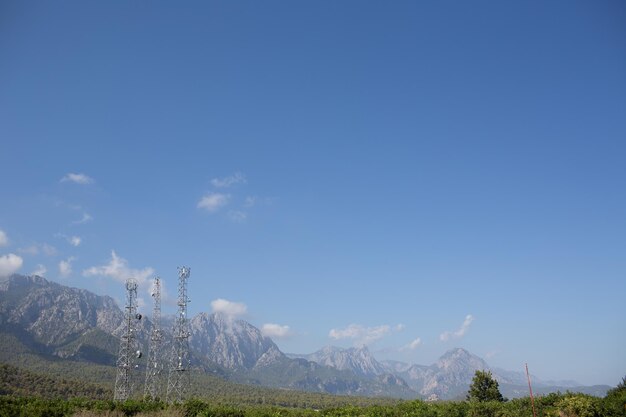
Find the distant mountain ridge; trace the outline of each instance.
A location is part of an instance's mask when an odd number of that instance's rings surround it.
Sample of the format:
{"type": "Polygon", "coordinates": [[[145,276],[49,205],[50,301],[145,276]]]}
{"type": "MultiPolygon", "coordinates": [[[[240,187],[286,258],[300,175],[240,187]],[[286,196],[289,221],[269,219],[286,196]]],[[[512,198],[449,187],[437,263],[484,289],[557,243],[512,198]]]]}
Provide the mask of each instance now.
{"type": "MultiPolygon", "coordinates": [[[[510,398],[528,395],[528,389],[525,374],[521,372],[509,371],[491,367],[481,358],[461,348],[455,348],[446,352],[433,364],[428,366],[424,365],[410,364],[398,361],[377,361],[369,352],[367,348],[351,348],[345,349],[329,346],[310,354],[301,355],[295,354],[287,354],[291,357],[299,357],[344,370],[348,370],[365,375],[393,375],[405,381],[409,387],[419,393],[423,398],[442,399],[464,398],[476,370],[490,370],[499,383],[502,393],[510,398]]],[[[563,384],[548,382],[533,376],[534,389],[539,393],[562,391],[573,388],[578,391],[602,396],[608,390],[609,386],[598,386],[588,387],[582,386],[574,381],[567,381],[563,384]]]]}
{"type": "MultiPolygon", "coordinates": [[[[485,360],[461,348],[454,348],[445,353],[433,364],[429,366],[421,365],[413,365],[395,361],[382,361],[388,370],[394,370],[395,374],[405,379],[411,388],[417,391],[425,398],[438,399],[445,399],[464,398],[476,370],[490,370],[499,383],[501,391],[505,397],[514,398],[528,395],[527,379],[524,373],[505,370],[489,366],[485,360]]],[[[537,394],[567,390],[573,388],[577,391],[600,396],[604,395],[610,387],[606,386],[594,386],[590,387],[582,386],[573,381],[567,381],[565,385],[551,383],[532,376],[534,390],[537,394]]]]}
{"type": "Polygon", "coordinates": [[[295,358],[297,357],[342,370],[349,370],[358,375],[369,377],[376,377],[390,372],[372,356],[369,350],[366,346],[355,348],[344,349],[332,346],[327,346],[318,351],[307,355],[290,354],[287,356],[295,358]]]}
{"type": "MultiPolygon", "coordinates": [[[[85,290],[64,286],[37,276],[27,277],[19,275],[15,275],[0,281],[0,333],[16,337],[32,351],[45,356],[96,363],[111,366],[115,364],[119,342],[118,338],[123,330],[123,313],[111,297],[97,295],[85,290]]],[[[220,314],[200,313],[190,320],[190,344],[192,364],[198,371],[215,373],[231,380],[265,386],[349,395],[382,396],[413,398],[417,396],[404,381],[397,377],[366,378],[347,370],[341,370],[300,359],[290,359],[281,352],[272,340],[262,335],[259,329],[242,320],[232,320],[220,314]]],[[[143,349],[147,349],[147,336],[151,325],[149,318],[144,317],[139,324],[137,335],[143,349]]],[[[169,328],[163,327],[166,336],[165,353],[169,342],[169,328]]]]}

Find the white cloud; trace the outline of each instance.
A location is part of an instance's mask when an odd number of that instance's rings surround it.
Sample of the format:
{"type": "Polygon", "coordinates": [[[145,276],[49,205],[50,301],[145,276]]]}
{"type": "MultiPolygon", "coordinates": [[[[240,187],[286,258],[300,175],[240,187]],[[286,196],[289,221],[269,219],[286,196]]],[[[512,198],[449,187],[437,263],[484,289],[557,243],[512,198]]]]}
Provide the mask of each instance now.
{"type": "Polygon", "coordinates": [[[204,209],[211,213],[218,211],[219,209],[227,204],[231,196],[227,194],[215,193],[208,193],[198,202],[197,207],[204,209]]]}
{"type": "Polygon", "coordinates": [[[408,344],[402,347],[400,350],[414,350],[423,344],[421,338],[418,337],[412,341],[408,344]]]}
{"type": "Polygon", "coordinates": [[[60,275],[63,277],[68,277],[72,272],[72,267],[71,263],[73,262],[75,258],[73,257],[69,257],[69,258],[65,260],[61,260],[58,265],[60,275]]]}
{"type": "Polygon", "coordinates": [[[42,252],[47,256],[54,256],[58,254],[57,248],[46,243],[42,244],[36,244],[23,248],[19,248],[18,251],[20,253],[34,256],[42,252]]]}
{"type": "Polygon", "coordinates": [[[2,230],[0,230],[0,247],[5,246],[7,246],[9,243],[8,237],[7,237],[6,233],[2,230]]]}
{"type": "Polygon", "coordinates": [[[23,264],[23,259],[19,256],[12,253],[8,253],[10,254],[0,256],[0,277],[4,277],[9,276],[19,270],[23,264]]]}
{"type": "Polygon", "coordinates": [[[213,186],[217,188],[227,188],[233,185],[240,184],[245,184],[247,181],[245,175],[239,172],[237,172],[230,176],[225,177],[221,178],[215,178],[210,181],[213,186]]]}
{"type": "Polygon", "coordinates": [[[81,219],[77,220],[72,222],[72,224],[83,224],[93,220],[93,217],[89,214],[85,212],[83,212],[81,219]]]}
{"type": "Polygon", "coordinates": [[[243,303],[239,302],[235,302],[224,299],[219,298],[211,302],[212,311],[215,313],[220,313],[232,319],[238,317],[245,315],[247,312],[247,306],[243,303]]]}
{"type": "Polygon", "coordinates": [[[237,210],[232,210],[228,212],[228,217],[234,222],[238,223],[242,223],[246,221],[247,217],[247,213],[243,211],[237,210]]]}
{"type": "Polygon", "coordinates": [[[99,266],[94,266],[84,270],[82,275],[87,277],[92,276],[103,276],[111,278],[119,282],[125,283],[130,278],[134,278],[138,283],[140,285],[147,284],[149,277],[154,276],[154,269],[150,267],[146,267],[142,269],[134,269],[129,267],[127,260],[117,255],[113,249],[111,252],[111,259],[107,264],[99,266]]]}
{"type": "Polygon", "coordinates": [[[36,268],[32,273],[31,275],[43,276],[47,273],[47,269],[44,265],[40,264],[38,264],[36,268]]]}
{"type": "Polygon", "coordinates": [[[56,248],[46,243],[45,243],[41,245],[42,250],[46,256],[53,256],[57,255],[58,252],[56,248]]]}
{"type": "Polygon", "coordinates": [[[16,250],[20,253],[30,255],[38,255],[39,253],[39,247],[36,245],[32,245],[25,248],[19,248],[16,250]]]}
{"type": "Polygon", "coordinates": [[[271,323],[267,323],[262,325],[261,331],[263,335],[272,338],[283,338],[287,337],[291,335],[290,328],[288,325],[282,325],[271,323]]]}
{"type": "Polygon", "coordinates": [[[257,204],[258,199],[257,197],[251,196],[247,196],[244,201],[244,207],[250,208],[257,204]]]}
{"type": "Polygon", "coordinates": [[[403,324],[398,324],[395,326],[395,330],[399,332],[404,330],[407,327],[403,324]]]}
{"type": "Polygon", "coordinates": [[[441,341],[445,342],[451,339],[457,339],[463,337],[468,331],[471,324],[474,320],[474,318],[471,314],[467,315],[463,323],[459,329],[455,331],[447,331],[443,332],[440,336],[441,341]]]}
{"type": "Polygon", "coordinates": [[[345,339],[352,339],[358,345],[368,345],[378,340],[391,333],[392,329],[391,325],[383,325],[372,327],[367,327],[356,324],[351,324],[344,329],[331,329],[329,333],[329,337],[336,340],[345,339]]]}
{"type": "Polygon", "coordinates": [[[54,236],[56,237],[61,238],[68,242],[71,246],[77,247],[81,244],[82,240],[81,237],[77,236],[69,236],[59,233],[54,236]]]}
{"type": "Polygon", "coordinates": [[[79,184],[84,185],[90,184],[94,182],[93,178],[90,177],[82,173],[67,173],[61,180],[61,182],[71,182],[79,184]]]}

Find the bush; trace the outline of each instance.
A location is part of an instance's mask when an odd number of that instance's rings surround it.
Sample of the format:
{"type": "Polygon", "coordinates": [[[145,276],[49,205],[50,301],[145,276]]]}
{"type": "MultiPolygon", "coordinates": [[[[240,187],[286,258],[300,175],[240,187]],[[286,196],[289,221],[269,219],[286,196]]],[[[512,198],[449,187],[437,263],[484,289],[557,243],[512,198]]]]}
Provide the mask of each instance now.
{"type": "Polygon", "coordinates": [[[559,417],[598,417],[602,416],[601,400],[597,398],[581,394],[577,394],[573,395],[569,395],[557,402],[556,405],[559,417]]]}

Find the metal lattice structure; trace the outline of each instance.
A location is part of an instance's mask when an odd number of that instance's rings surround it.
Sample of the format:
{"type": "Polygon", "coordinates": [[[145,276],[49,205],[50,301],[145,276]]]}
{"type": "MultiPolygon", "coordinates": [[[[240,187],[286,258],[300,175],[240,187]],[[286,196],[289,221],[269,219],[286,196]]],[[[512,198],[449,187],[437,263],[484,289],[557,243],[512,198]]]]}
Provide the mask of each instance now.
{"type": "Polygon", "coordinates": [[[189,322],[187,318],[187,304],[190,301],[187,296],[187,283],[190,273],[190,269],[184,266],[179,268],[178,301],[178,312],[174,322],[172,335],[173,339],[172,346],[172,352],[170,360],[167,388],[166,401],[170,403],[177,402],[181,402],[185,399],[190,387],[190,366],[189,343],[188,339],[190,335],[189,326],[189,322]]]}
{"type": "Polygon", "coordinates": [[[144,392],[144,397],[155,400],[160,398],[163,387],[163,366],[162,353],[163,331],[161,327],[161,285],[160,278],[156,277],[154,281],[153,288],[151,294],[153,298],[152,328],[150,336],[150,341],[149,350],[146,367],[146,374],[144,392]]]}
{"type": "Polygon", "coordinates": [[[133,383],[132,375],[135,367],[135,358],[141,357],[141,352],[137,349],[136,336],[136,322],[141,319],[141,315],[137,313],[137,283],[133,278],[126,280],[126,304],[125,309],[124,332],[121,337],[119,353],[117,363],[117,374],[114,392],[114,401],[124,401],[132,397],[133,383]]]}

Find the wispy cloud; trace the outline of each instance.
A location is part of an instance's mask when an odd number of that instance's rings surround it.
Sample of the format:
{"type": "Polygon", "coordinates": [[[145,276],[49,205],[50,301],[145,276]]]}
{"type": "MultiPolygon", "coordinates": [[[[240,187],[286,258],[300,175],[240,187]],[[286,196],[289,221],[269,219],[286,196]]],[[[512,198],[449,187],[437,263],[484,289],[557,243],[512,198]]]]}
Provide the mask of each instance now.
{"type": "Polygon", "coordinates": [[[66,242],[75,247],[77,247],[81,244],[82,240],[81,237],[77,236],[68,236],[60,233],[55,235],[57,237],[66,240],[66,242]]]}
{"type": "Polygon", "coordinates": [[[471,315],[467,315],[464,321],[459,329],[455,331],[447,331],[443,332],[440,336],[440,340],[444,342],[448,341],[448,340],[461,338],[467,333],[472,322],[474,321],[474,317],[470,314],[471,315]]]}
{"type": "Polygon", "coordinates": [[[23,259],[19,256],[12,253],[8,253],[10,254],[0,256],[0,277],[4,277],[9,276],[18,271],[22,267],[23,263],[23,259]]]}
{"type": "Polygon", "coordinates": [[[71,275],[72,271],[72,263],[75,259],[74,257],[70,257],[65,260],[61,260],[58,265],[59,270],[59,274],[63,277],[67,277],[71,275]]]}
{"type": "Polygon", "coordinates": [[[245,175],[240,172],[236,172],[235,174],[226,177],[220,178],[215,178],[210,181],[212,186],[219,188],[227,188],[237,184],[245,184],[247,181],[245,175]]]}
{"type": "Polygon", "coordinates": [[[89,214],[85,212],[83,212],[81,218],[77,220],[72,222],[72,224],[76,224],[75,225],[87,223],[93,220],[93,217],[89,214]]]}
{"type": "Polygon", "coordinates": [[[40,264],[38,264],[36,268],[32,273],[31,275],[43,276],[47,273],[47,269],[44,265],[40,264]]]}
{"type": "Polygon", "coordinates": [[[8,237],[6,233],[2,230],[0,230],[0,247],[7,246],[9,243],[8,237]]]}
{"type": "Polygon", "coordinates": [[[205,210],[211,213],[217,212],[221,208],[226,205],[227,205],[231,195],[226,194],[216,193],[208,193],[198,202],[197,207],[205,210]]]}
{"type": "Polygon", "coordinates": [[[416,349],[423,344],[423,343],[420,337],[418,337],[412,341],[408,344],[399,349],[401,350],[414,350],[416,349]]]}
{"type": "Polygon", "coordinates": [[[95,276],[102,276],[111,278],[119,282],[124,282],[130,278],[134,278],[141,285],[147,284],[149,278],[154,275],[154,269],[151,267],[146,267],[142,269],[134,269],[129,267],[127,260],[117,255],[113,249],[111,252],[111,260],[106,264],[98,266],[94,266],[84,270],[81,274],[86,277],[95,276]]]}
{"type": "MultiPolygon", "coordinates": [[[[343,329],[331,329],[329,333],[329,337],[336,340],[345,339],[352,339],[356,345],[368,345],[384,337],[392,332],[392,326],[388,325],[383,325],[372,327],[367,327],[357,324],[350,324],[349,326],[343,329]]],[[[399,332],[397,325],[395,330],[399,332]]]]}
{"type": "Polygon", "coordinates": [[[40,251],[40,250],[38,245],[33,245],[23,248],[18,248],[17,251],[19,253],[29,255],[38,255],[40,251]]]}
{"type": "Polygon", "coordinates": [[[46,256],[54,256],[58,254],[58,253],[57,249],[53,246],[46,243],[45,243],[41,245],[41,248],[43,252],[46,256]]]}
{"type": "Polygon", "coordinates": [[[252,207],[257,204],[258,200],[258,198],[254,196],[247,196],[244,201],[244,207],[248,208],[252,207]]]}
{"type": "Polygon", "coordinates": [[[270,205],[274,202],[273,198],[266,197],[252,196],[248,196],[244,199],[243,203],[243,207],[248,208],[250,208],[256,206],[266,206],[270,205]]]}
{"type": "Polygon", "coordinates": [[[282,325],[271,323],[267,323],[262,325],[261,331],[263,335],[268,337],[277,339],[289,337],[291,334],[290,327],[287,325],[282,325]]]}
{"type": "Polygon", "coordinates": [[[224,315],[232,319],[245,315],[247,312],[247,307],[244,303],[231,301],[225,299],[219,298],[211,302],[212,311],[215,313],[219,313],[224,315]]]}
{"type": "Polygon", "coordinates": [[[94,182],[93,178],[90,177],[85,174],[81,173],[68,173],[59,181],[62,182],[72,182],[78,184],[85,185],[90,184],[94,182]]]}
{"type": "Polygon", "coordinates": [[[234,222],[238,223],[242,223],[246,221],[247,217],[247,213],[243,211],[237,210],[232,210],[228,212],[228,217],[234,222]]]}
{"type": "Polygon", "coordinates": [[[35,244],[22,248],[18,248],[16,252],[27,255],[35,256],[40,254],[40,252],[47,256],[56,256],[58,253],[57,249],[53,246],[49,244],[45,243],[41,244],[35,243],[35,244]]]}

